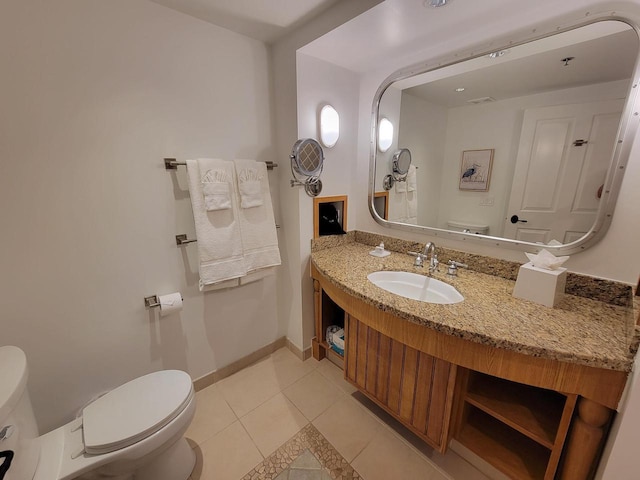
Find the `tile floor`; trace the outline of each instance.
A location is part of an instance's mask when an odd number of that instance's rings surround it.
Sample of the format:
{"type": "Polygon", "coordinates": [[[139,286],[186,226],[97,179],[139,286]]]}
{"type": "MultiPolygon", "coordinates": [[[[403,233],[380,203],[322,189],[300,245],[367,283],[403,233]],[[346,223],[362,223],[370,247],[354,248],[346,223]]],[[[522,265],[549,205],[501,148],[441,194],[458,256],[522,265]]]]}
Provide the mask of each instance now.
{"type": "Polygon", "coordinates": [[[197,393],[197,407],[195,417],[185,436],[196,451],[197,463],[190,480],[239,480],[243,478],[279,479],[312,478],[360,478],[367,480],[411,479],[440,480],[448,479],[487,480],[485,476],[451,450],[445,455],[435,452],[362,396],[342,378],[342,371],[327,359],[319,362],[313,359],[302,362],[286,348],[282,348],[259,362],[197,393]],[[317,472],[297,466],[303,459],[292,465],[294,457],[308,452],[310,448],[318,458],[326,457],[325,471],[317,472]],[[265,464],[281,463],[276,473],[268,473],[265,464]],[[342,462],[343,468],[335,467],[342,462]]]}

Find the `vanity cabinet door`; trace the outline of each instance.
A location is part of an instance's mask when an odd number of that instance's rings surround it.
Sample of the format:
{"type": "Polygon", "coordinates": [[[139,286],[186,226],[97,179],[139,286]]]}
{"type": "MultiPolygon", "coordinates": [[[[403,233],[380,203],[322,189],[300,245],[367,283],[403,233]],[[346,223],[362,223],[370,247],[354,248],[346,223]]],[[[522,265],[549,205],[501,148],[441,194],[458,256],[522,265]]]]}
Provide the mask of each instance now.
{"type": "Polygon", "coordinates": [[[345,378],[365,394],[429,444],[443,453],[448,445],[448,434],[456,372],[456,367],[450,363],[428,355],[394,340],[369,327],[350,315],[347,316],[345,363],[345,378]]]}

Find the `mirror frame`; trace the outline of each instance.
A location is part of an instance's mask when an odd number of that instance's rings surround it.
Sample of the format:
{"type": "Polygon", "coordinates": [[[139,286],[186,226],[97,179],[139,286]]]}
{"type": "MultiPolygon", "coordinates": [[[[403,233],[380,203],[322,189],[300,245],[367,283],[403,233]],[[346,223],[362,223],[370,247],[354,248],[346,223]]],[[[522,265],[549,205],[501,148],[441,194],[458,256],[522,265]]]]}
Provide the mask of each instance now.
{"type": "Polygon", "coordinates": [[[537,252],[543,248],[559,255],[567,255],[583,251],[603,238],[609,228],[637,129],[640,123],[639,113],[636,107],[640,69],[640,50],[636,60],[625,104],[622,113],[612,162],[607,172],[600,204],[594,224],[584,236],[573,242],[557,246],[550,246],[493,236],[465,233],[431,227],[414,225],[386,220],[380,217],[374,207],[376,168],[378,118],[381,99],[386,90],[395,82],[417,75],[453,65],[497,51],[521,45],[598,22],[610,20],[625,22],[638,34],[640,44],[640,30],[636,21],[621,13],[608,11],[603,13],[586,13],[580,16],[565,16],[537,27],[518,31],[510,35],[494,38],[470,48],[403,68],[395,71],[382,82],[374,97],[371,116],[371,143],[370,147],[368,203],[370,212],[375,221],[382,226],[449,239],[465,241],[477,244],[495,246],[529,252],[537,252]]]}

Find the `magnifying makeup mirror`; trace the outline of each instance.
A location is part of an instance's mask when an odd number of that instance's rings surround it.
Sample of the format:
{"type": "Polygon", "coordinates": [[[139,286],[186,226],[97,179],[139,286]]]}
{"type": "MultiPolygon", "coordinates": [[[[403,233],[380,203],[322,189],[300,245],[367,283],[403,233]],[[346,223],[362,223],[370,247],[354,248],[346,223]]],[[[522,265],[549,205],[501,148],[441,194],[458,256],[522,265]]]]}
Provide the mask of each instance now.
{"type": "Polygon", "coordinates": [[[294,145],[290,156],[291,162],[291,171],[294,178],[291,182],[291,186],[304,186],[306,194],[315,198],[322,190],[322,183],[319,177],[322,171],[324,158],[322,147],[315,139],[308,138],[296,141],[294,145]],[[299,176],[306,178],[300,180],[299,176]]]}
{"type": "Polygon", "coordinates": [[[390,190],[395,182],[401,181],[405,181],[411,164],[411,154],[408,148],[402,148],[395,152],[392,158],[392,173],[385,176],[383,180],[383,188],[386,190],[390,190]]]}

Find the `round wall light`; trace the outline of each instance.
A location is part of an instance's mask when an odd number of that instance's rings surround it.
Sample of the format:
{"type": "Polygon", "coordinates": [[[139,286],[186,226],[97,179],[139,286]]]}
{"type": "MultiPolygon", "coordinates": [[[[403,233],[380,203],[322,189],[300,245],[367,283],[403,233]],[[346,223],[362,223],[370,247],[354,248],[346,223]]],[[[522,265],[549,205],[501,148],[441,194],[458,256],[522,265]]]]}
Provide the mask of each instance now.
{"type": "Polygon", "coordinates": [[[385,152],[391,147],[393,140],[393,133],[394,127],[390,120],[386,118],[381,118],[378,129],[378,147],[381,152],[385,152]]]}
{"type": "Polygon", "coordinates": [[[328,105],[323,106],[320,113],[320,140],[325,147],[331,148],[337,143],[339,136],[339,116],[336,110],[332,106],[327,104],[328,105]]]}

